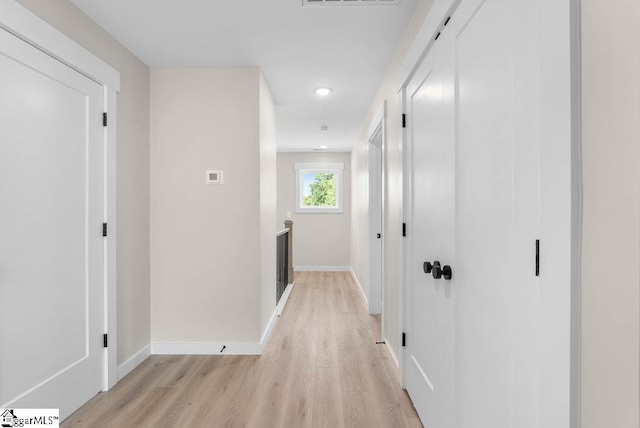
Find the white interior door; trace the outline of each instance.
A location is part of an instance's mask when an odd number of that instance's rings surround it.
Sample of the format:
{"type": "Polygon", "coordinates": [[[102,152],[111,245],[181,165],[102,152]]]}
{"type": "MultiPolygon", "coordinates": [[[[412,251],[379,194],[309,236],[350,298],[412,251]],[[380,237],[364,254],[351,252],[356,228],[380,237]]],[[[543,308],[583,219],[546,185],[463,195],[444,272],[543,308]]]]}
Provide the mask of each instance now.
{"type": "Polygon", "coordinates": [[[382,188],[383,184],[382,161],[382,128],[372,139],[369,143],[368,151],[369,175],[369,287],[369,314],[378,314],[382,313],[383,303],[383,259],[383,213],[382,188]]]}
{"type": "Polygon", "coordinates": [[[411,154],[411,219],[409,223],[410,249],[410,286],[407,292],[408,332],[405,357],[406,387],[425,427],[444,428],[454,427],[454,389],[456,285],[454,279],[437,278],[437,272],[446,265],[454,265],[453,230],[454,211],[453,202],[453,160],[452,127],[453,109],[451,36],[446,36],[431,52],[406,89],[407,133],[411,154]],[[425,266],[425,262],[434,266],[425,266]]]}
{"type": "Polygon", "coordinates": [[[0,28],[0,407],[60,408],[61,420],[101,390],[104,377],[103,314],[104,245],[102,235],[104,212],[104,139],[102,123],[103,87],[0,28]]]}
{"type": "Polygon", "coordinates": [[[456,266],[458,293],[456,324],[456,422],[458,427],[492,428],[497,427],[537,427],[539,408],[539,331],[540,313],[539,284],[535,275],[535,241],[539,233],[540,108],[539,57],[539,21],[535,2],[495,0],[463,0],[450,23],[450,31],[455,34],[456,148],[456,266]]]}

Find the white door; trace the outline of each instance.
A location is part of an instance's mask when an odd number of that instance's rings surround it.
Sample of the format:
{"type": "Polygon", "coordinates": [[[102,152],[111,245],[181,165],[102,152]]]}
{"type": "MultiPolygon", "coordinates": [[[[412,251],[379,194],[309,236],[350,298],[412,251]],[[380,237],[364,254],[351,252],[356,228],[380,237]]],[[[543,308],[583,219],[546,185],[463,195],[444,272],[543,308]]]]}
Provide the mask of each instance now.
{"type": "Polygon", "coordinates": [[[540,232],[539,184],[540,180],[540,65],[539,10],[535,2],[495,0],[463,0],[449,25],[455,36],[456,65],[456,275],[457,281],[456,352],[456,423],[459,428],[537,427],[540,408],[539,387],[541,381],[539,327],[541,314],[539,295],[540,285],[535,274],[535,242],[540,232]]]}
{"type": "MultiPolygon", "coordinates": [[[[383,208],[382,193],[383,179],[382,144],[383,132],[381,127],[380,132],[375,134],[369,143],[368,150],[369,194],[369,307],[369,314],[378,314],[382,313],[383,303],[383,259],[383,238],[382,234],[383,230],[383,208]]],[[[384,339],[384,333],[381,338],[384,339]]]]}
{"type": "Polygon", "coordinates": [[[102,235],[104,212],[104,143],[102,122],[103,90],[101,86],[0,28],[0,407],[59,408],[61,420],[101,390],[104,378],[103,311],[104,245],[102,235]]]}
{"type": "Polygon", "coordinates": [[[412,203],[408,234],[411,243],[409,272],[411,285],[407,291],[406,305],[408,326],[405,357],[406,387],[425,427],[446,428],[454,426],[454,402],[456,280],[443,277],[436,278],[444,266],[455,266],[453,242],[453,162],[452,125],[453,109],[451,36],[443,34],[439,44],[435,46],[406,89],[407,133],[412,174],[410,182],[412,203]]]}
{"type": "MultiPolygon", "coordinates": [[[[543,348],[541,323],[556,299],[570,284],[548,290],[544,302],[541,297],[541,283],[535,272],[535,243],[541,232],[540,177],[541,161],[541,28],[543,21],[538,3],[515,0],[462,0],[405,90],[411,193],[408,246],[407,345],[405,356],[406,387],[425,426],[466,428],[541,427],[540,415],[549,411],[540,386],[566,388],[568,375],[552,378],[543,372],[541,353],[552,354],[554,350],[543,348]],[[452,267],[452,281],[434,280],[423,272],[421,264],[437,260],[452,267]]],[[[546,343],[569,345],[569,330],[559,329],[544,339],[546,343]]],[[[558,355],[559,366],[565,364],[563,349],[558,355]]]]}

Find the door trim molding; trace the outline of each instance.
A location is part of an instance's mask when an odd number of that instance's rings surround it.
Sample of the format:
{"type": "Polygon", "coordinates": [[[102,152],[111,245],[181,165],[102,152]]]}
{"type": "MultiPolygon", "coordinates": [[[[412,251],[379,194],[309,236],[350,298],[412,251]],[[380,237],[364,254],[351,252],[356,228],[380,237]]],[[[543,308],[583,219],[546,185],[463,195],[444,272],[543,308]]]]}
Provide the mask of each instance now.
{"type": "MultiPolygon", "coordinates": [[[[412,231],[411,196],[412,192],[411,181],[412,168],[411,159],[411,148],[408,141],[406,133],[406,128],[400,127],[400,140],[402,156],[402,177],[403,199],[401,216],[406,227],[401,246],[401,267],[400,272],[401,276],[400,311],[400,323],[402,334],[407,332],[409,326],[406,307],[407,297],[407,291],[409,286],[410,258],[411,260],[410,242],[412,231]]],[[[404,344],[400,347],[399,364],[401,379],[401,387],[406,390],[406,361],[407,353],[404,344]]],[[[406,83],[400,90],[399,96],[402,115],[406,115],[406,83]]]]}
{"type": "Polygon", "coordinates": [[[109,334],[109,347],[105,349],[104,390],[109,390],[118,380],[117,349],[116,304],[117,273],[116,266],[116,237],[117,233],[116,218],[116,101],[117,93],[120,89],[120,73],[23,6],[13,0],[0,0],[0,28],[12,34],[104,87],[104,110],[109,116],[109,124],[104,129],[105,167],[105,208],[104,217],[109,226],[109,236],[105,239],[104,332],[109,334]]]}
{"type": "Polygon", "coordinates": [[[435,0],[428,14],[413,41],[398,72],[396,80],[396,92],[400,92],[409,82],[417,69],[429,52],[435,40],[438,30],[442,28],[447,18],[454,12],[461,0],[435,0]]]}
{"type": "Polygon", "coordinates": [[[120,73],[103,61],[23,6],[13,0],[0,0],[0,28],[4,29],[30,44],[91,79],[104,86],[112,87],[119,92],[120,88],[120,73]]]}

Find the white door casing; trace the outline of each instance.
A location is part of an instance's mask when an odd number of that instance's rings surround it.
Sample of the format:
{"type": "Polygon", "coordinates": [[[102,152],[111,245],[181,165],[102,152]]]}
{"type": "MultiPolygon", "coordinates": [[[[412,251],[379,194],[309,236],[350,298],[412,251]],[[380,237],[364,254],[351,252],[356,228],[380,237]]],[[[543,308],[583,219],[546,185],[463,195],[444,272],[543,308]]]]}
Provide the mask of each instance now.
{"type": "MultiPolygon", "coordinates": [[[[572,8],[569,1],[564,3],[485,0],[463,0],[450,21],[443,27],[457,2],[436,0],[432,10],[442,14],[428,17],[425,26],[432,28],[431,39],[418,37],[428,55],[419,66],[405,66],[400,80],[408,125],[403,142],[405,154],[405,218],[409,226],[403,254],[405,258],[404,325],[408,336],[403,361],[403,380],[427,427],[577,426],[569,411],[576,404],[576,378],[571,376],[575,328],[571,323],[576,284],[572,273],[577,255],[570,248],[575,243],[576,201],[576,151],[572,125],[572,104],[570,48],[575,41],[569,25],[572,8]],[[444,218],[455,218],[455,228],[446,235],[455,245],[452,286],[455,320],[447,327],[454,330],[455,345],[449,345],[422,324],[416,327],[416,294],[429,292],[420,281],[419,262],[429,259],[432,246],[419,244],[421,223],[438,216],[433,207],[419,209],[420,187],[437,180],[439,168],[422,159],[416,145],[415,127],[425,126],[413,111],[416,88],[436,82],[437,61],[449,61],[455,104],[453,113],[443,102],[442,119],[435,110],[428,121],[441,123],[443,132],[454,130],[447,143],[455,148],[455,164],[445,160],[441,164],[455,172],[455,187],[443,192],[455,194],[455,208],[444,203],[444,218]],[[454,400],[436,386],[415,391],[417,373],[413,358],[427,360],[428,350],[454,355],[454,400]],[[541,277],[535,277],[535,239],[541,239],[541,277]],[[443,58],[441,49],[451,39],[451,56],[443,58]],[[413,354],[423,341],[433,345],[426,350],[413,354]]],[[[436,294],[422,310],[439,315],[430,321],[441,326],[450,314],[441,314],[436,294]]],[[[409,55],[419,59],[414,45],[409,55]]],[[[426,135],[434,129],[417,130],[426,135]]],[[[445,372],[452,369],[445,363],[442,367],[445,372]]],[[[437,253],[449,248],[445,243],[437,253]]]]}

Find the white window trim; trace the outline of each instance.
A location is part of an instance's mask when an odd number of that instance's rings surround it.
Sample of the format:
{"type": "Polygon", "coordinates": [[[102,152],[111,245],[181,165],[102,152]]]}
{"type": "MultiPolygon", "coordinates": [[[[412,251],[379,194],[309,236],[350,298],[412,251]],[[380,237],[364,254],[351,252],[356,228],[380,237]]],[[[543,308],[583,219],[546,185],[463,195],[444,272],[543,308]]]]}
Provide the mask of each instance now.
{"type": "Polygon", "coordinates": [[[343,213],[343,193],[344,186],[343,179],[344,163],[295,163],[296,183],[295,204],[297,213],[313,213],[336,214],[343,213]],[[301,193],[304,187],[303,178],[306,173],[334,173],[336,176],[336,207],[306,207],[302,206],[302,200],[301,193]]]}

